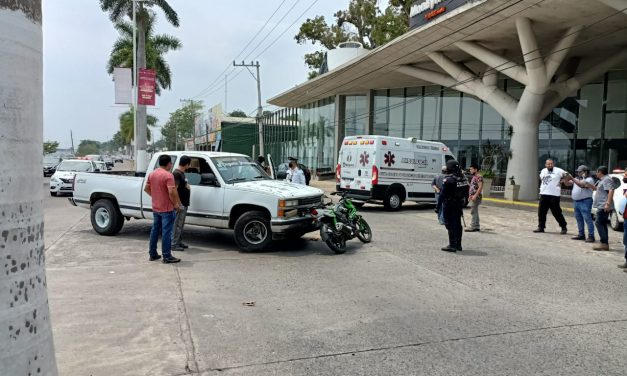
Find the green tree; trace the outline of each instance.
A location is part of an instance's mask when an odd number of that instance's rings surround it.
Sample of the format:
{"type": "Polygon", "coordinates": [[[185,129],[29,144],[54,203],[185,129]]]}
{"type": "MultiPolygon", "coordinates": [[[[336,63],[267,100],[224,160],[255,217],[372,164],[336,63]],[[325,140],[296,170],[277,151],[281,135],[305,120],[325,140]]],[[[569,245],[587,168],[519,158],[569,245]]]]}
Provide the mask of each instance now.
{"type": "Polygon", "coordinates": [[[236,109],[228,114],[228,116],[233,117],[247,117],[247,114],[243,111],[240,109],[236,109]]]}
{"type": "MultiPolygon", "coordinates": [[[[150,56],[146,41],[148,26],[151,22],[151,18],[154,18],[154,13],[150,13],[150,9],[155,7],[161,9],[165,16],[167,21],[175,27],[179,27],[179,21],[177,12],[170,6],[167,0],[145,0],[140,2],[136,2],[132,0],[100,0],[101,9],[109,14],[111,21],[115,24],[122,23],[125,16],[132,20],[133,12],[133,4],[136,4],[137,51],[137,68],[147,68],[147,60],[150,56]]],[[[147,118],[146,107],[143,105],[139,105],[137,111],[137,149],[141,151],[146,149],[147,141],[147,118]]],[[[149,66],[157,71],[162,70],[163,67],[149,66]]],[[[139,171],[143,166],[138,162],[136,166],[139,171]]]]}
{"type": "Polygon", "coordinates": [[[348,41],[358,41],[367,49],[372,49],[382,45],[403,34],[408,30],[410,7],[414,0],[389,0],[387,7],[382,11],[377,0],[350,0],[348,9],[339,11],[334,14],[335,22],[329,25],[323,16],[317,16],[312,19],[307,19],[301,26],[295,38],[298,44],[312,43],[314,45],[319,44],[323,49],[304,55],[305,64],[312,70],[309,74],[310,79],[318,75],[318,71],[324,62],[325,50],[333,49],[340,43],[348,41]]]}
{"type": "Polygon", "coordinates": [[[59,144],[59,142],[55,141],[45,141],[43,144],[43,154],[45,155],[54,153],[57,151],[59,144]]]}
{"type": "MultiPolygon", "coordinates": [[[[181,49],[182,44],[179,39],[173,36],[164,34],[154,35],[155,15],[149,12],[145,28],[146,54],[146,67],[156,70],[156,93],[160,95],[162,89],[170,89],[172,76],[170,67],[163,56],[170,51],[181,49]]],[[[125,67],[130,68],[133,64],[133,52],[132,48],[133,44],[132,36],[133,36],[132,24],[125,21],[119,21],[114,26],[120,35],[119,39],[114,43],[110,57],[107,66],[107,72],[112,75],[115,67],[125,67]]]]}
{"type": "Polygon", "coordinates": [[[162,134],[166,143],[166,147],[170,150],[177,150],[182,146],[181,139],[190,138],[194,136],[194,126],[196,117],[200,116],[203,109],[203,103],[194,101],[193,103],[186,104],[170,114],[170,118],[161,129],[162,134]]]}
{"type": "MultiPolygon", "coordinates": [[[[119,116],[119,121],[120,127],[119,131],[121,139],[124,143],[124,145],[130,144],[134,139],[134,133],[133,120],[134,110],[135,109],[131,108],[119,116]]],[[[156,125],[158,121],[156,117],[151,115],[147,115],[147,125],[152,126],[156,125]]],[[[147,131],[147,140],[151,140],[151,134],[149,128],[147,131]]]]}
{"type": "Polygon", "coordinates": [[[79,156],[85,156],[91,154],[100,154],[100,142],[92,140],[81,140],[76,153],[79,156]]]}

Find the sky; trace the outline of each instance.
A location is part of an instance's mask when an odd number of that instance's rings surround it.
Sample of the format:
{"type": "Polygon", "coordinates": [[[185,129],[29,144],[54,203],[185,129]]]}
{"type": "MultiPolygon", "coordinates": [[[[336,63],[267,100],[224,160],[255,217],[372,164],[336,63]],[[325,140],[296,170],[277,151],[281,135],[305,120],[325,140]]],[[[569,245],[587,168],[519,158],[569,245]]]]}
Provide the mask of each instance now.
{"type": "MultiPolygon", "coordinates": [[[[266,100],[306,80],[308,70],[303,61],[303,54],[317,50],[317,46],[296,44],[294,37],[303,21],[321,14],[330,21],[334,12],[346,7],[349,0],[317,0],[314,6],[307,11],[313,0],[287,0],[279,7],[283,0],[170,0],[169,4],[179,13],[180,27],[174,29],[159,10],[156,33],[174,35],[181,40],[183,47],[166,55],[172,71],[172,88],[163,92],[156,100],[156,107],[148,107],[148,113],[156,116],[161,126],[168,120],[169,114],[181,106],[181,99],[192,98],[203,101],[206,108],[224,102],[224,70],[256,34],[255,39],[239,58],[238,62],[252,51],[247,61],[255,57],[277,38],[276,42],[257,59],[261,66],[262,105],[266,106],[266,100]],[[218,83],[206,95],[199,96],[216,78],[218,83]],[[264,29],[258,34],[263,25],[277,8],[277,12],[264,29]],[[299,20],[279,37],[295,20],[299,20]],[[266,41],[259,43],[267,35],[266,41]]],[[[118,116],[128,107],[114,104],[114,83],[105,70],[111,48],[118,35],[108,17],[100,8],[98,0],[45,0],[43,5],[44,61],[44,140],[59,141],[61,147],[70,147],[70,129],[73,133],[75,146],[83,139],[108,141],[119,128],[118,116]]],[[[243,68],[228,67],[231,79],[228,84],[227,111],[239,109],[253,115],[257,107],[256,80],[243,68]],[[231,78],[243,69],[236,78],[231,78]]]]}

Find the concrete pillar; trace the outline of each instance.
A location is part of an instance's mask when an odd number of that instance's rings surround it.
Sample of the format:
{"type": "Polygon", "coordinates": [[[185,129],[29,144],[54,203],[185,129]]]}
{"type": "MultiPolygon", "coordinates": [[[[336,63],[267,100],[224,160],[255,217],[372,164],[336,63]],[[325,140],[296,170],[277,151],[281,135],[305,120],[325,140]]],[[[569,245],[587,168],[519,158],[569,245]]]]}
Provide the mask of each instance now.
{"type": "Polygon", "coordinates": [[[339,157],[339,152],[343,139],[345,136],[345,118],[346,100],[346,96],[342,95],[335,95],[335,107],[334,122],[335,126],[334,128],[335,138],[334,157],[334,161],[337,162],[339,157]]]}
{"type": "Polygon", "coordinates": [[[375,115],[374,100],[375,94],[374,90],[369,90],[366,95],[366,108],[368,116],[367,120],[367,124],[368,134],[371,135],[374,133],[374,119],[375,115]]]}
{"type": "Polygon", "coordinates": [[[605,55],[599,54],[587,57],[588,61],[580,66],[593,67],[577,75],[575,70],[562,66],[583,27],[575,26],[566,30],[563,36],[547,54],[543,54],[539,47],[532,26],[532,21],[526,18],[518,18],[515,22],[520,44],[524,66],[492,51],[474,41],[460,41],[454,45],[490,68],[480,76],[467,68],[465,64],[453,61],[442,51],[433,51],[426,55],[442,69],[444,73],[409,65],[399,66],[396,71],[407,75],[477,96],[493,107],[513,128],[507,172],[508,181],[513,176],[516,184],[520,185],[519,200],[536,200],[538,196],[538,130],[540,121],[556,106],[567,97],[608,70],[627,60],[627,47],[617,51],[607,51],[605,55]],[[526,86],[519,101],[496,86],[496,73],[502,73],[526,86]],[[559,72],[559,80],[552,79],[559,72]]]}

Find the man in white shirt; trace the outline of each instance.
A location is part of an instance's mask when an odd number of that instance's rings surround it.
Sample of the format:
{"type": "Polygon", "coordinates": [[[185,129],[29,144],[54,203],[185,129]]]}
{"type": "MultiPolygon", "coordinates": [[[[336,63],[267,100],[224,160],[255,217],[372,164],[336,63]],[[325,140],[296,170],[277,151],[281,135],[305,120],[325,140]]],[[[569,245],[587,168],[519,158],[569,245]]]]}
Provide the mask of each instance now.
{"type": "Polygon", "coordinates": [[[291,182],[295,184],[306,185],[306,179],[303,171],[299,168],[297,163],[295,162],[290,162],[289,166],[290,168],[291,174],[288,175],[291,176],[291,182]]]}
{"type": "Polygon", "coordinates": [[[562,212],[560,205],[562,180],[567,174],[563,169],[554,166],[554,161],[548,158],[545,163],[545,168],[541,171],[540,176],[541,183],[540,188],[540,197],[538,213],[538,228],[532,232],[543,233],[546,226],[546,219],[549,209],[561,228],[561,234],[567,234],[567,224],[562,212]]]}

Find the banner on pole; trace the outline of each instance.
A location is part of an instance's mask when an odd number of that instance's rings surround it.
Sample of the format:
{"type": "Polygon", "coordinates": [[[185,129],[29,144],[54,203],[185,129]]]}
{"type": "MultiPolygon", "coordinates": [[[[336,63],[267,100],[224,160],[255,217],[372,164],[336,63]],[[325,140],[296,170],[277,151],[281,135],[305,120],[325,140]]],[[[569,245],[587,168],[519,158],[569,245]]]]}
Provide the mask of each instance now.
{"type": "Polygon", "coordinates": [[[115,100],[115,104],[132,104],[132,68],[118,68],[114,68],[114,80],[115,100]]]}
{"type": "Polygon", "coordinates": [[[156,89],[156,72],[151,69],[147,69],[139,68],[138,87],[138,105],[144,105],[153,106],[155,105],[156,89]]]}

